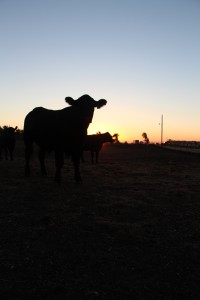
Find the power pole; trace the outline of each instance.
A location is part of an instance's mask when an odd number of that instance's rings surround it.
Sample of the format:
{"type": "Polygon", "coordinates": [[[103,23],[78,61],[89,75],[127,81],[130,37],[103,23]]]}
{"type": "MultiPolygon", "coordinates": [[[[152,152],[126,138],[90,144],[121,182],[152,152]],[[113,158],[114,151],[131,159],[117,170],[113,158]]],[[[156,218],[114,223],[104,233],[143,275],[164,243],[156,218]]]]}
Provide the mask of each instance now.
{"type": "Polygon", "coordinates": [[[161,116],[161,147],[163,144],[163,113],[161,116]]]}

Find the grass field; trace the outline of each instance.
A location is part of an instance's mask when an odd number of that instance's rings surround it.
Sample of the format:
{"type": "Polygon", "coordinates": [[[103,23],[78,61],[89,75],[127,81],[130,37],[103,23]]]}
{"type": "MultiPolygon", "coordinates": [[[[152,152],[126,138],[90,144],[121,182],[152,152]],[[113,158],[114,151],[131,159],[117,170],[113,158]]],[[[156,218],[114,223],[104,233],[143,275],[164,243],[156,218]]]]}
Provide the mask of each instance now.
{"type": "Polygon", "coordinates": [[[36,152],[32,161],[32,172],[29,178],[24,178],[24,148],[22,142],[17,142],[14,162],[0,160],[0,299],[89,299],[126,299],[167,299],[199,299],[200,289],[200,155],[169,150],[154,146],[136,145],[108,145],[101,150],[98,165],[91,165],[89,152],[86,156],[86,162],[81,164],[82,185],[75,184],[71,161],[67,159],[62,174],[62,185],[54,184],[54,164],[53,155],[47,158],[48,177],[41,177],[36,152]]]}

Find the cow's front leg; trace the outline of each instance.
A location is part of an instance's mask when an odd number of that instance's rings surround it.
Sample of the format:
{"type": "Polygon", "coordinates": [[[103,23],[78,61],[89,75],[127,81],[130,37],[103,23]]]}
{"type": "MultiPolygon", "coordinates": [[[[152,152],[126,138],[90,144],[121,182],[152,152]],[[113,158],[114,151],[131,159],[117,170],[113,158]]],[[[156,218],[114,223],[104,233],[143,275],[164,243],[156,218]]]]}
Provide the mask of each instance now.
{"type": "Polygon", "coordinates": [[[44,176],[48,175],[47,174],[44,161],[45,159],[45,150],[41,148],[39,150],[39,158],[41,170],[41,174],[44,176]]]}
{"type": "Polygon", "coordinates": [[[9,150],[10,156],[10,160],[13,161],[13,150],[9,150]]]}
{"type": "Polygon", "coordinates": [[[64,164],[64,152],[60,150],[56,150],[55,153],[55,161],[56,169],[55,178],[55,182],[60,183],[61,181],[61,170],[64,164]]]}
{"type": "Polygon", "coordinates": [[[33,150],[33,148],[32,143],[25,143],[25,162],[26,160],[25,169],[25,175],[28,176],[29,176],[30,172],[30,160],[33,150]]]}
{"type": "Polygon", "coordinates": [[[80,154],[81,153],[72,155],[72,160],[74,165],[75,179],[76,183],[80,183],[82,181],[80,173],[80,154]]]}
{"type": "Polygon", "coordinates": [[[5,154],[5,159],[8,160],[8,150],[6,146],[5,148],[5,152],[4,150],[5,154]]]}

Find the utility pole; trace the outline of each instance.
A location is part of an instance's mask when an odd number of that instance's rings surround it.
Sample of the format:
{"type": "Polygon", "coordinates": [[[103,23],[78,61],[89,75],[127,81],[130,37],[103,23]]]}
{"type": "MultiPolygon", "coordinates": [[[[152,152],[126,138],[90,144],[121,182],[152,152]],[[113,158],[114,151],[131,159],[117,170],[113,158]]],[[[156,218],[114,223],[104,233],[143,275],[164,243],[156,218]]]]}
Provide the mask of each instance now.
{"type": "Polygon", "coordinates": [[[161,147],[163,144],[163,113],[161,116],[161,147]]]}

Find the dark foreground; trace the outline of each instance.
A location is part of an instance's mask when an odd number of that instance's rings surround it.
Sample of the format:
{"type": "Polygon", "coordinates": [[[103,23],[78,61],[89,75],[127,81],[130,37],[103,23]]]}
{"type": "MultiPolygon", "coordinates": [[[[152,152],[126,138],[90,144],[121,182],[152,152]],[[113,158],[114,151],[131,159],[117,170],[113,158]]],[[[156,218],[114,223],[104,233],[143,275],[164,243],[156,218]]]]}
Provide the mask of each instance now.
{"type": "Polygon", "coordinates": [[[47,161],[48,178],[42,178],[39,173],[39,166],[35,157],[32,164],[33,170],[30,178],[23,178],[24,171],[23,144],[18,142],[14,161],[0,161],[0,299],[98,299],[195,299],[199,299],[200,293],[200,155],[166,150],[155,147],[114,145],[104,148],[100,154],[100,163],[96,166],[91,165],[88,161],[80,166],[84,181],[82,185],[74,185],[72,163],[68,160],[63,171],[63,181],[60,186],[53,183],[54,167],[52,156],[47,161]]]}

